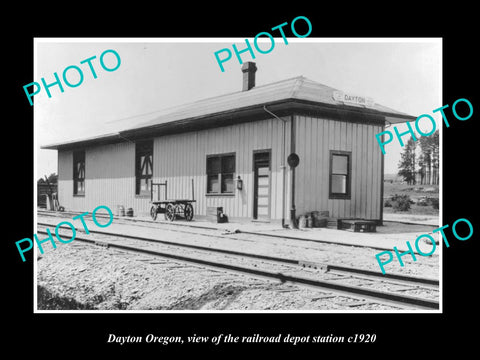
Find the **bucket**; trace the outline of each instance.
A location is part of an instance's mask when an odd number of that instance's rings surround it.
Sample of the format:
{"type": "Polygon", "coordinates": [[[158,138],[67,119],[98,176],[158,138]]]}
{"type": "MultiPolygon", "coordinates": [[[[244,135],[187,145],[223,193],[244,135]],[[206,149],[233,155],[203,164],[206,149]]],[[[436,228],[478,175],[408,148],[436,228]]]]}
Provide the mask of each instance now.
{"type": "Polygon", "coordinates": [[[313,226],[313,217],[311,216],[307,216],[306,218],[307,226],[308,228],[312,228],[313,226]]]}
{"type": "Polygon", "coordinates": [[[311,213],[312,223],[312,227],[317,227],[317,219],[318,219],[320,215],[319,216],[319,211],[312,211],[311,213]]]}
{"type": "Polygon", "coordinates": [[[119,216],[125,216],[125,209],[123,205],[117,205],[116,210],[116,215],[119,216]]]}
{"type": "Polygon", "coordinates": [[[306,216],[305,215],[301,215],[298,219],[298,227],[301,229],[306,228],[307,224],[306,216]]]}
{"type": "Polygon", "coordinates": [[[131,217],[133,217],[133,212],[134,214],[133,208],[129,207],[128,209],[127,207],[126,216],[131,217]]]}

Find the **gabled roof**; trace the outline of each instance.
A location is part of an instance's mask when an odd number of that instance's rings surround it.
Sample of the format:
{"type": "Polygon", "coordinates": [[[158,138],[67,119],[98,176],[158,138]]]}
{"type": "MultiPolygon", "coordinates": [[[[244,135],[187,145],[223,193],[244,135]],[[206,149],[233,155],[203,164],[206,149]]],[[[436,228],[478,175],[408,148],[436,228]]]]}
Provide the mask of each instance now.
{"type": "MultiPolygon", "coordinates": [[[[230,110],[277,102],[282,100],[291,99],[305,100],[315,102],[332,105],[338,105],[339,103],[333,99],[333,93],[338,90],[308,79],[302,76],[292,78],[253,88],[247,91],[241,91],[201,100],[171,108],[165,110],[151,115],[151,118],[135,125],[135,128],[152,126],[175,121],[203,116],[230,110]]],[[[389,113],[394,116],[404,117],[408,115],[386,107],[376,103],[372,109],[382,113],[389,113]]]]}
{"type": "Polygon", "coordinates": [[[121,127],[118,123],[118,131],[90,138],[50,145],[41,147],[45,149],[56,149],[67,146],[94,144],[103,141],[113,141],[120,140],[122,136],[152,129],[163,129],[175,127],[182,127],[186,130],[186,125],[190,126],[196,122],[200,124],[202,119],[225,116],[230,116],[239,112],[258,108],[265,105],[278,104],[284,102],[300,102],[318,105],[326,107],[346,109],[373,115],[382,115],[391,123],[413,121],[414,117],[378,104],[375,104],[369,108],[340,102],[334,99],[334,93],[338,90],[306,78],[302,76],[292,78],[255,87],[247,91],[240,91],[201,100],[128,119],[130,125],[121,127]]]}

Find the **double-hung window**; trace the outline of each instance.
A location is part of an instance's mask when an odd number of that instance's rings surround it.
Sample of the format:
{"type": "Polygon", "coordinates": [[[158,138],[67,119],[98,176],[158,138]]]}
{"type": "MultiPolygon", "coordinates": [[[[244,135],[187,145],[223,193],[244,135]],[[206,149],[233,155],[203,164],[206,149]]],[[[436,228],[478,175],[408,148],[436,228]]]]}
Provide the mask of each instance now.
{"type": "Polygon", "coordinates": [[[85,150],[75,151],[73,153],[73,194],[76,195],[81,196],[85,195],[85,150]]]}
{"type": "Polygon", "coordinates": [[[234,185],[235,163],[235,154],[223,154],[219,155],[207,155],[207,161],[206,165],[207,175],[207,194],[234,194],[234,185]]]}
{"type": "Polygon", "coordinates": [[[330,175],[329,198],[332,199],[350,199],[351,189],[351,152],[343,151],[335,151],[331,150],[330,153],[330,175]]]}

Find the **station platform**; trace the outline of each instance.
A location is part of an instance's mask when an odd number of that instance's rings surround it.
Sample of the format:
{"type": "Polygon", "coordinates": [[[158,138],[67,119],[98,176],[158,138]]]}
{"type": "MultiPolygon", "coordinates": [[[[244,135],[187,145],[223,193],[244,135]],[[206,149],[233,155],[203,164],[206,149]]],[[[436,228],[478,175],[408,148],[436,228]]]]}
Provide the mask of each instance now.
{"type": "MultiPolygon", "coordinates": [[[[439,234],[432,234],[432,230],[440,226],[438,217],[431,217],[410,215],[406,217],[392,216],[397,214],[385,214],[383,226],[377,226],[374,233],[348,231],[329,228],[311,228],[295,229],[283,228],[277,223],[245,221],[241,222],[218,223],[210,221],[193,219],[193,221],[177,220],[172,222],[158,219],[154,221],[149,217],[134,216],[136,217],[114,216],[113,222],[108,228],[108,232],[116,232],[134,234],[139,230],[135,224],[146,224],[153,229],[142,229],[142,234],[146,236],[153,236],[163,228],[173,226],[195,229],[216,230],[221,235],[227,235],[237,233],[249,234],[253,236],[257,234],[275,238],[285,239],[285,241],[300,240],[315,242],[367,247],[380,250],[388,250],[393,251],[394,246],[400,251],[409,250],[406,244],[408,240],[417,253],[414,245],[417,237],[423,234],[430,234],[437,242],[441,241],[439,234]]],[[[74,216],[69,213],[48,212],[56,215],[58,219],[57,224],[61,221],[68,221],[74,216]]],[[[422,252],[426,253],[430,252],[432,245],[423,238],[419,245],[422,252]]],[[[440,254],[437,248],[434,255],[440,254]]],[[[38,217],[42,217],[40,212],[38,217]]]]}

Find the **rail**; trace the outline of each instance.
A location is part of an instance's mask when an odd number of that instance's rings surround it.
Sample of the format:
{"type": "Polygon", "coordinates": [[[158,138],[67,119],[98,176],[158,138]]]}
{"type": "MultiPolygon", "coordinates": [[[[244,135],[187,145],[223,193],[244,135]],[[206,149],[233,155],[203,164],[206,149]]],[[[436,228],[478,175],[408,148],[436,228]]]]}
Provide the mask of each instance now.
{"type": "MultiPolygon", "coordinates": [[[[288,282],[299,285],[323,289],[346,295],[387,303],[395,306],[420,309],[439,309],[439,302],[433,299],[426,299],[413,296],[365,287],[362,281],[368,278],[370,282],[372,277],[383,284],[387,282],[394,284],[402,283],[417,289],[422,286],[430,290],[432,286],[438,287],[438,281],[400,275],[396,275],[387,277],[373,271],[342,267],[334,265],[315,263],[309,263],[293,259],[288,259],[258,254],[253,254],[230,250],[213,248],[158,239],[152,239],[107,232],[90,230],[90,233],[105,236],[116,237],[115,241],[96,240],[77,236],[75,240],[95,245],[104,246],[126,251],[151,255],[213,268],[227,270],[252,276],[279,280],[283,282],[288,282]],[[332,275],[336,272],[346,273],[352,278],[359,278],[361,286],[338,283],[344,280],[344,276],[339,276],[332,280],[319,279],[320,274],[304,272],[302,276],[288,274],[284,272],[298,272],[299,268],[314,267],[318,269],[323,269],[325,274],[332,275]],[[138,241],[160,244],[169,246],[171,251],[155,248],[149,248],[144,245],[138,246],[138,241]],[[214,253],[220,253],[231,258],[226,261],[219,261],[215,259],[207,258],[214,253]],[[265,263],[266,261],[280,263],[283,267],[284,271],[272,271],[272,266],[265,263]],[[202,252],[196,256],[185,255],[185,250],[179,250],[175,253],[175,248],[183,249],[188,248],[194,252],[202,252]],[[133,240],[134,244],[122,243],[121,239],[133,240]],[[247,258],[253,266],[240,265],[244,263],[247,258]],[[238,260],[241,264],[234,264],[238,260]],[[311,277],[303,275],[312,275],[311,277]]],[[[38,230],[38,234],[47,234],[44,230],[38,230]]],[[[38,223],[42,226],[49,226],[52,224],[38,223]]]]}

